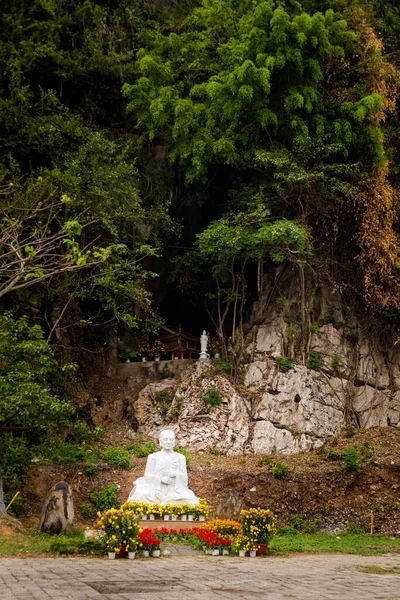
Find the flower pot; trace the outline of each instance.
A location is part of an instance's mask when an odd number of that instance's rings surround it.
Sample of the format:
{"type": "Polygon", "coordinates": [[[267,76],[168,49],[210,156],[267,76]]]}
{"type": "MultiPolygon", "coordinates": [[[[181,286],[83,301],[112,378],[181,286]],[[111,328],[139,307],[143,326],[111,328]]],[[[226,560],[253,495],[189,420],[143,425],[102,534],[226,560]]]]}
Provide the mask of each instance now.
{"type": "Polygon", "coordinates": [[[155,357],[154,361],[155,360],[157,362],[161,361],[160,360],[160,357],[155,357]]]}
{"type": "Polygon", "coordinates": [[[256,550],[252,550],[249,552],[249,556],[252,558],[256,557],[256,550]]]}
{"type": "Polygon", "coordinates": [[[155,519],[155,514],[150,514],[149,516],[149,520],[150,520],[154,521],[155,519]]]}
{"type": "Polygon", "coordinates": [[[142,550],[142,556],[145,557],[149,557],[149,551],[147,550],[142,550]]]}
{"type": "Polygon", "coordinates": [[[116,553],[114,552],[108,552],[108,558],[111,560],[115,559],[116,555],[116,553]]]}
{"type": "Polygon", "coordinates": [[[181,515],[181,521],[187,521],[187,515],[181,515]]]}
{"type": "Polygon", "coordinates": [[[128,552],[128,559],[132,560],[135,559],[136,553],[137,552],[128,552]]]}
{"type": "Polygon", "coordinates": [[[193,515],[188,515],[188,521],[193,521],[193,515]]]}
{"type": "Polygon", "coordinates": [[[239,550],[239,557],[245,557],[245,551],[243,550],[239,550]]]}
{"type": "Polygon", "coordinates": [[[176,521],[177,519],[177,515],[171,515],[171,519],[172,521],[176,521]]]}
{"type": "Polygon", "coordinates": [[[225,549],[222,550],[222,555],[225,556],[229,555],[229,550],[225,549]]]}
{"type": "Polygon", "coordinates": [[[256,555],[258,556],[263,555],[267,553],[268,545],[268,543],[260,543],[258,544],[258,548],[256,551],[256,555]]]}
{"type": "Polygon", "coordinates": [[[155,557],[160,557],[160,550],[153,550],[152,552],[152,556],[155,557]]]}
{"type": "Polygon", "coordinates": [[[218,549],[213,549],[212,551],[212,555],[215,556],[219,555],[220,554],[220,550],[218,549]]]}
{"type": "Polygon", "coordinates": [[[147,357],[142,357],[142,362],[147,362],[147,357]]]}
{"type": "Polygon", "coordinates": [[[169,514],[164,514],[163,517],[164,520],[169,521],[171,519],[171,515],[169,514]]]}
{"type": "Polygon", "coordinates": [[[205,516],[203,515],[199,515],[199,521],[200,521],[204,522],[205,520],[205,516]]]}

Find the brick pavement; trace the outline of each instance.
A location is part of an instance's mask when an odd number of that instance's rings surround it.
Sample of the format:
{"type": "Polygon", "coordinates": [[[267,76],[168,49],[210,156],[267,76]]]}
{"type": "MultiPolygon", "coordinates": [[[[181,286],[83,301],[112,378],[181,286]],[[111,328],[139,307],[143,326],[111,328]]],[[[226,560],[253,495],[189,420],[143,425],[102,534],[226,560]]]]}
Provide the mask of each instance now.
{"type": "Polygon", "coordinates": [[[400,574],[388,572],[381,574],[361,572],[360,567],[376,566],[386,570],[400,570],[400,555],[388,555],[373,557],[337,554],[315,555],[303,554],[284,557],[265,557],[249,558],[197,556],[176,556],[156,559],[114,560],[91,558],[0,558],[0,600],[119,600],[184,600],[188,598],[198,600],[236,599],[255,600],[259,599],[276,600],[291,599],[305,600],[400,600],[400,574]]]}

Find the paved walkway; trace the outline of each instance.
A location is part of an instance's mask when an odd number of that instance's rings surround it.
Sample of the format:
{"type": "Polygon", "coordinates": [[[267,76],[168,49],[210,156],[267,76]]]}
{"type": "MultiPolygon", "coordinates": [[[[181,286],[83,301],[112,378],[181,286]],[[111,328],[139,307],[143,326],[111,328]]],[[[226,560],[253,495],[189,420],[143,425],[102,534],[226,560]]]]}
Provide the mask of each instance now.
{"type": "Polygon", "coordinates": [[[172,600],[261,599],[280,600],[292,598],[302,600],[400,600],[400,555],[370,556],[328,555],[298,555],[286,557],[265,557],[249,558],[197,556],[175,556],[157,559],[113,560],[93,558],[42,558],[38,559],[0,558],[0,600],[22,599],[53,600],[172,600]]]}

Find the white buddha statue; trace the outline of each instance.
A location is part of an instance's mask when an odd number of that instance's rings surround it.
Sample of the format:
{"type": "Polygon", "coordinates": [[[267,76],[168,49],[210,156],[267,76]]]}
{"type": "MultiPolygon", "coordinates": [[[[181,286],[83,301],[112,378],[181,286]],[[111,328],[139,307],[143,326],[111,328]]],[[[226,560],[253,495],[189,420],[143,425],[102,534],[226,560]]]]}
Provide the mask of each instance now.
{"type": "Polygon", "coordinates": [[[175,443],[175,435],[173,431],[169,430],[165,430],[160,433],[159,440],[161,450],[148,456],[145,472],[143,477],[139,478],[134,482],[134,486],[129,495],[128,501],[141,502],[158,503],[164,505],[168,503],[197,505],[199,501],[192,491],[188,489],[188,480],[185,456],[174,451],[175,443]]]}

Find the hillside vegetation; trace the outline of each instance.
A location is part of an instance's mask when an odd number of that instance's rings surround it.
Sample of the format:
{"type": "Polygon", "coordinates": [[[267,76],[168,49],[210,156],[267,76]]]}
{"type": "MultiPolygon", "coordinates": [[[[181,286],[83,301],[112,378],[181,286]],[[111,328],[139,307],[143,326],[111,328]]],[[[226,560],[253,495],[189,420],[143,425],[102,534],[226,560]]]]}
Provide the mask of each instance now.
{"type": "MultiPolygon", "coordinates": [[[[139,341],[153,341],[164,319],[188,328],[211,330],[236,383],[245,354],[245,325],[267,279],[279,265],[293,265],[304,292],[305,276],[339,290],[350,310],[362,311],[388,348],[399,340],[400,281],[398,116],[400,11],[395,0],[181,0],[173,3],[154,0],[34,0],[25,3],[3,0],[0,21],[0,512],[22,485],[33,457],[50,453],[61,443],[79,444],[96,436],[88,407],[75,402],[88,380],[115,365],[119,338],[135,357],[139,341]]],[[[303,295],[300,315],[303,341],[312,327],[303,295]]],[[[294,348],[290,359],[310,358],[306,343],[294,348]]]]}

